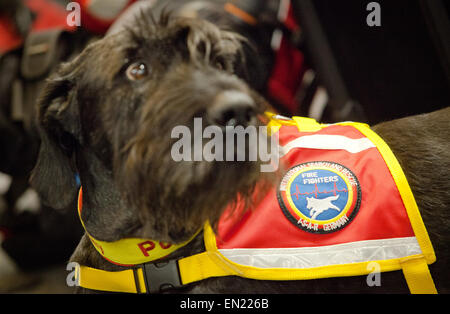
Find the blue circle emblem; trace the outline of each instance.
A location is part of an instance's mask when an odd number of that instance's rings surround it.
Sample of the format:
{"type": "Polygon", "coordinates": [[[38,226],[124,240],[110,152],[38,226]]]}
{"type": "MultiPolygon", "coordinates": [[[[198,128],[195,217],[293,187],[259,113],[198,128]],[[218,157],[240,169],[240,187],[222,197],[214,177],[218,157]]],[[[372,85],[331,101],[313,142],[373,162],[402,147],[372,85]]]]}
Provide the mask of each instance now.
{"type": "Polygon", "coordinates": [[[290,194],[295,207],[307,217],[318,220],[329,220],[337,217],[345,207],[348,201],[348,197],[349,193],[347,185],[343,178],[336,173],[329,170],[320,169],[318,170],[309,170],[300,174],[295,178],[290,186],[290,194]]]}
{"type": "Polygon", "coordinates": [[[337,163],[320,161],[322,162],[311,162],[298,165],[290,169],[284,176],[281,182],[278,192],[278,199],[282,210],[286,217],[298,227],[309,232],[318,233],[326,233],[333,232],[342,228],[350,222],[356,214],[359,208],[361,193],[358,180],[354,174],[347,168],[337,163]]]}

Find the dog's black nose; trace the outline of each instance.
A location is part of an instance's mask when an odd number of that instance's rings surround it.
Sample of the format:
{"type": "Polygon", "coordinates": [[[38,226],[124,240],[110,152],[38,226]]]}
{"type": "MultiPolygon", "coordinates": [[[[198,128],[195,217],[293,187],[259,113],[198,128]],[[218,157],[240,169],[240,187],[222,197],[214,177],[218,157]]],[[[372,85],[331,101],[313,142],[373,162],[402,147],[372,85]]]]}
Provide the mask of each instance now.
{"type": "Polygon", "coordinates": [[[244,126],[251,124],[252,120],[256,118],[256,106],[254,100],[247,94],[240,91],[231,90],[222,92],[215,97],[213,104],[208,110],[207,114],[212,123],[221,126],[235,126],[239,125],[244,126]]]}

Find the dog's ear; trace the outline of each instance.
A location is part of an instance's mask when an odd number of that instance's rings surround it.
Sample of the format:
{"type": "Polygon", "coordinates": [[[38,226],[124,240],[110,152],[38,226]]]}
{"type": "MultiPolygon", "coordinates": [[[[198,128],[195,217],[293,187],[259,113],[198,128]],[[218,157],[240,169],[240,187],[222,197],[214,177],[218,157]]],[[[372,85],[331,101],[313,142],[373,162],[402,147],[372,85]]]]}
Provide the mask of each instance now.
{"type": "Polygon", "coordinates": [[[79,111],[77,101],[77,94],[73,82],[69,76],[62,77],[57,74],[50,79],[47,84],[41,98],[38,102],[37,126],[41,140],[40,149],[36,165],[31,175],[30,182],[40,196],[43,203],[53,208],[59,209],[66,208],[75,198],[77,193],[76,170],[74,159],[74,153],[77,146],[80,142],[80,134],[79,111]]]}

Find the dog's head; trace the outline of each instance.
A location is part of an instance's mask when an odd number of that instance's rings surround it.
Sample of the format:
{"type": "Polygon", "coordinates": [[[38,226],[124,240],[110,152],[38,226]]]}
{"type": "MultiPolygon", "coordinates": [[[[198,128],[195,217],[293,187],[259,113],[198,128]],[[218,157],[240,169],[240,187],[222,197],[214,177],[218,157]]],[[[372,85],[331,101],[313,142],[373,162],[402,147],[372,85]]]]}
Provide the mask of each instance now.
{"type": "MultiPolygon", "coordinates": [[[[39,106],[38,123],[42,139],[40,154],[31,181],[46,202],[55,207],[64,207],[74,199],[77,189],[74,174],[79,173],[84,192],[98,208],[120,206],[123,212],[115,220],[126,220],[127,236],[145,236],[171,242],[179,242],[190,236],[208,219],[214,224],[227,204],[235,200],[237,196],[250,196],[260,175],[259,162],[229,162],[198,160],[194,146],[195,128],[194,118],[202,118],[202,133],[206,126],[216,125],[216,130],[226,131],[228,125],[256,126],[260,123],[257,117],[264,109],[264,101],[244,83],[246,73],[245,60],[242,48],[246,40],[237,34],[221,30],[212,24],[202,20],[175,18],[164,15],[158,22],[142,13],[132,27],[91,44],[72,62],[61,66],[60,70],[49,81],[39,106]],[[172,132],[181,126],[192,133],[192,160],[173,160],[174,145],[181,139],[172,132]]],[[[96,230],[99,238],[113,239],[96,230]]],[[[203,140],[199,147],[203,152],[208,140],[203,140]]],[[[92,219],[100,215],[90,215],[92,219]]]]}

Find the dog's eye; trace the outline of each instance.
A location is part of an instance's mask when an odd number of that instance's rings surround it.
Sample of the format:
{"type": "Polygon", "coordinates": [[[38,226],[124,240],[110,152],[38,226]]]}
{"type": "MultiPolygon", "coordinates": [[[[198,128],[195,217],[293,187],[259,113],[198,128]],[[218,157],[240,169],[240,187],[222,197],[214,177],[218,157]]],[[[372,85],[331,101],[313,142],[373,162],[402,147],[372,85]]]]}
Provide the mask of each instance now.
{"type": "Polygon", "coordinates": [[[141,62],[138,62],[134,63],[129,66],[128,67],[126,71],[127,78],[133,81],[141,80],[141,79],[145,78],[148,74],[148,68],[146,64],[141,62]]]}

